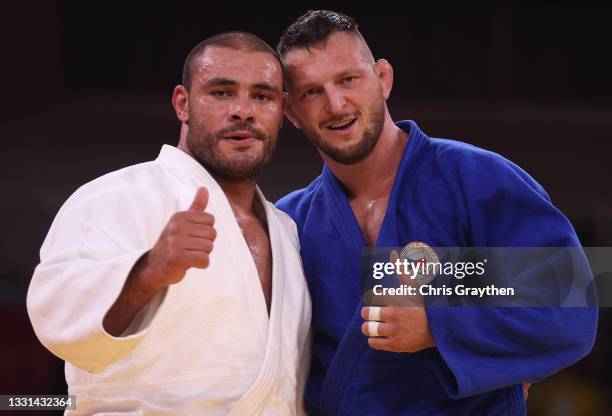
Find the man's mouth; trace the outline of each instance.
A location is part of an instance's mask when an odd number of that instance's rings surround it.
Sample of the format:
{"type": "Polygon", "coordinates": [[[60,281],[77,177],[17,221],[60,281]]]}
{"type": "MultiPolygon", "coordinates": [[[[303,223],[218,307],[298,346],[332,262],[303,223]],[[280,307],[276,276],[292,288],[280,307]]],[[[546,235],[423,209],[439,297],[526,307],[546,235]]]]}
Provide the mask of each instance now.
{"type": "Polygon", "coordinates": [[[329,123],[326,127],[326,128],[331,130],[338,131],[345,130],[349,128],[354,124],[357,119],[358,118],[352,118],[350,119],[349,119],[337,122],[329,123]]]}
{"type": "Polygon", "coordinates": [[[259,140],[259,138],[252,133],[247,131],[240,131],[238,132],[233,132],[223,137],[225,139],[241,142],[242,141],[243,141],[259,140]]]}

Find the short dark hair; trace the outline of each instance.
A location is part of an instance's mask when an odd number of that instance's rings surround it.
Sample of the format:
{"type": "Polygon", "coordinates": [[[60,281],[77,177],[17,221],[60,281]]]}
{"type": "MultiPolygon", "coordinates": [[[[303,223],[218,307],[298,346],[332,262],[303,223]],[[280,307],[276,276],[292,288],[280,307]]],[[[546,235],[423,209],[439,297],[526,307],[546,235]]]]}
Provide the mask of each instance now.
{"type": "Polygon", "coordinates": [[[327,10],[310,10],[300,17],[287,28],[282,35],[277,46],[277,51],[280,57],[284,57],[288,51],[294,48],[306,48],[325,41],[333,32],[351,32],[363,38],[354,19],[341,13],[327,10]]]}
{"type": "Polygon", "coordinates": [[[236,31],[230,31],[215,35],[204,40],[199,43],[191,50],[186,59],[183,67],[182,76],[182,84],[189,90],[191,86],[192,77],[194,72],[194,67],[196,59],[210,46],[216,46],[223,47],[250,52],[261,52],[271,54],[278,62],[280,66],[282,66],[279,56],[273,48],[260,38],[248,32],[236,31]]]}

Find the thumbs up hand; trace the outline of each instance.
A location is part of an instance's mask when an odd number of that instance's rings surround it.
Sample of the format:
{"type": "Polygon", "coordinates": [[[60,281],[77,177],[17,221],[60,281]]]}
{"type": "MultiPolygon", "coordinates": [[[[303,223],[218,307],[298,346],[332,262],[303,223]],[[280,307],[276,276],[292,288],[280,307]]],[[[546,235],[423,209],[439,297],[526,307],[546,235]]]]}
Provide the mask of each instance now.
{"type": "Polygon", "coordinates": [[[188,211],[194,211],[196,212],[205,211],[208,203],[208,197],[209,199],[208,190],[204,187],[200,187],[197,191],[192,202],[190,207],[189,207],[188,211]]]}
{"type": "Polygon", "coordinates": [[[216,232],[214,228],[214,217],[205,211],[208,203],[208,190],[201,186],[197,191],[189,208],[185,211],[177,212],[171,217],[155,245],[144,257],[140,277],[140,284],[152,290],[158,290],[164,287],[181,281],[190,267],[205,269],[209,264],[209,256],[213,249],[213,243],[216,237],[216,232]]]}

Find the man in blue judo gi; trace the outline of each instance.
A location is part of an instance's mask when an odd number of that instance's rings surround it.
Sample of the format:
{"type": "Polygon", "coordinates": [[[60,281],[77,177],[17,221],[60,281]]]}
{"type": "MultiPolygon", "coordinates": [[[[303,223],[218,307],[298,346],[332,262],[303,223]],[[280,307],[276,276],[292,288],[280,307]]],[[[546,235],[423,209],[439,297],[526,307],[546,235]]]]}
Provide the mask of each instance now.
{"type": "Polygon", "coordinates": [[[460,142],[430,138],[412,121],[393,122],[386,105],[393,83],[393,69],[385,59],[375,61],[353,18],[331,11],[310,11],[293,23],[282,36],[278,47],[285,69],[289,103],[286,115],[316,147],[325,163],[322,173],[308,186],[281,199],[277,205],[295,220],[301,240],[301,254],[313,301],[313,361],[304,397],[311,414],[341,415],[525,415],[523,383],[545,378],[585,356],[591,350],[596,330],[597,312],[595,308],[487,308],[364,307],[360,279],[360,254],[363,246],[400,247],[415,241],[435,247],[575,247],[581,245],[570,223],[552,204],[543,188],[518,166],[496,154],[460,142]]]}

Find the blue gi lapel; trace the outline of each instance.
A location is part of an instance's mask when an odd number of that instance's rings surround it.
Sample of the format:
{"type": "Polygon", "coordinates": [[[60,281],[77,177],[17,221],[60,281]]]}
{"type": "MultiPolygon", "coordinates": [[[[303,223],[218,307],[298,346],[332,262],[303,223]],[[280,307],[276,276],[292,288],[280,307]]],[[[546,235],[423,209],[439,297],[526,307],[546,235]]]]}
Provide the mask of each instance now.
{"type": "MultiPolygon", "coordinates": [[[[368,347],[367,339],[361,332],[362,320],[360,314],[363,303],[359,297],[352,320],[342,338],[327,372],[322,390],[320,404],[322,413],[326,415],[334,415],[338,413],[339,406],[344,396],[344,391],[350,384],[350,380],[359,357],[364,354],[368,347]]],[[[349,270],[355,270],[355,282],[359,286],[359,258],[362,248],[366,246],[366,242],[341,185],[329,167],[325,165],[322,172],[323,188],[327,202],[326,208],[341,238],[341,244],[345,245],[347,249],[344,255],[353,257],[354,265],[349,265],[349,270]]],[[[396,211],[401,192],[401,186],[406,183],[401,179],[408,175],[413,163],[408,163],[417,148],[421,133],[413,121],[397,123],[403,130],[409,130],[409,140],[401,160],[392,189],[384,219],[376,241],[376,246],[383,247],[399,246],[399,237],[396,211]]]]}
{"type": "MultiPolygon", "coordinates": [[[[338,405],[346,387],[350,384],[349,380],[352,374],[352,370],[357,358],[367,346],[367,342],[361,333],[360,328],[361,323],[359,317],[361,306],[361,301],[359,298],[355,314],[344,334],[328,370],[322,390],[321,403],[321,410],[324,415],[336,415],[338,405]]],[[[339,182],[326,164],[322,174],[328,213],[333,218],[333,222],[341,238],[341,244],[345,245],[347,249],[343,255],[353,257],[354,265],[349,265],[349,269],[354,271],[355,284],[360,286],[359,271],[359,257],[361,250],[366,244],[358,224],[344,192],[339,182]]]]}
{"type": "Polygon", "coordinates": [[[346,245],[349,252],[360,251],[362,247],[366,244],[358,224],[340,183],[326,163],[323,168],[323,189],[326,197],[328,213],[333,218],[333,222],[342,238],[342,243],[346,245]]]}

